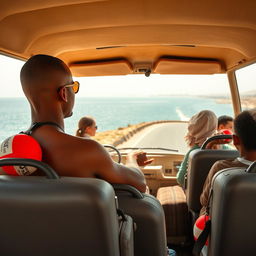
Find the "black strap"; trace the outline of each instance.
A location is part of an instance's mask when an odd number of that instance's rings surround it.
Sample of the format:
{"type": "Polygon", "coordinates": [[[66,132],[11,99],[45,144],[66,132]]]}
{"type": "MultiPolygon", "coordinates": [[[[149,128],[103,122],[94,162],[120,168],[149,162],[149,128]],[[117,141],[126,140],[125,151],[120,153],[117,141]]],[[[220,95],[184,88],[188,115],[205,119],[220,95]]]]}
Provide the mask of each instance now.
{"type": "Polygon", "coordinates": [[[23,132],[19,132],[22,134],[31,135],[33,131],[34,131],[40,127],[45,125],[49,125],[57,127],[62,131],[64,132],[63,128],[56,123],[54,122],[36,122],[32,124],[30,128],[27,131],[23,132]]]}
{"type": "Polygon", "coordinates": [[[211,220],[208,220],[205,225],[205,227],[201,234],[199,236],[197,240],[194,244],[193,251],[193,255],[198,256],[200,256],[201,251],[205,244],[207,240],[210,233],[211,227],[211,220]]]}
{"type": "Polygon", "coordinates": [[[118,218],[119,216],[122,221],[127,221],[127,219],[123,211],[122,210],[117,208],[117,210],[116,208],[117,212],[118,218]]]}
{"type": "MultiPolygon", "coordinates": [[[[197,240],[194,244],[193,251],[193,255],[198,256],[200,256],[201,251],[205,244],[207,240],[210,233],[211,227],[211,220],[209,219],[210,220],[206,221],[204,230],[202,232],[199,236],[197,240]]],[[[209,215],[210,206],[210,202],[213,194],[213,190],[212,186],[211,186],[206,207],[206,215],[209,215]]]]}

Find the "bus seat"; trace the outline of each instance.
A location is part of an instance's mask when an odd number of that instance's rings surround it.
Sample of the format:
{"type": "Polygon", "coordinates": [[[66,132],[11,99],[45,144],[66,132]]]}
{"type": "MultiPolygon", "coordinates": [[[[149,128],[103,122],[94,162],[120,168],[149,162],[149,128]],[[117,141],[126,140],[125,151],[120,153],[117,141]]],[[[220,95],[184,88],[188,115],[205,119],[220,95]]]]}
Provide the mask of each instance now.
{"type": "Polygon", "coordinates": [[[163,187],[159,188],[157,192],[157,197],[163,207],[165,214],[166,225],[167,239],[168,244],[179,245],[183,246],[190,245],[193,240],[192,235],[191,224],[191,220],[186,201],[186,198],[183,190],[181,186],[175,185],[177,186],[173,186],[163,187]]]}
{"type": "Polygon", "coordinates": [[[12,176],[0,175],[0,212],[1,220],[0,239],[1,243],[0,250],[0,255],[6,255],[19,256],[23,255],[30,256],[68,256],[72,255],[77,256],[82,256],[86,255],[95,256],[119,256],[119,230],[118,221],[116,213],[115,196],[114,191],[111,185],[105,181],[93,178],[77,178],[65,177],[58,179],[47,179],[46,177],[24,176],[14,177],[12,176]]]}
{"type": "Polygon", "coordinates": [[[201,209],[200,196],[202,192],[203,186],[210,169],[215,162],[219,160],[230,159],[235,158],[239,156],[239,152],[236,150],[218,150],[200,149],[196,149],[191,152],[189,156],[189,166],[187,174],[186,186],[185,190],[188,207],[189,210],[192,214],[192,225],[197,218],[201,209]]]}
{"type": "Polygon", "coordinates": [[[134,255],[137,256],[145,255],[150,256],[166,256],[167,252],[166,233],[164,212],[162,207],[159,201],[153,196],[145,193],[141,193],[135,188],[131,186],[127,185],[113,184],[114,189],[118,199],[119,208],[127,214],[131,216],[136,224],[136,230],[134,233],[134,255]]]}
{"type": "Polygon", "coordinates": [[[217,255],[221,256],[238,255],[255,255],[256,251],[256,245],[255,241],[256,231],[256,224],[255,220],[256,212],[256,206],[255,202],[256,196],[256,172],[255,163],[254,161],[253,172],[249,172],[250,166],[245,172],[245,168],[231,168],[225,169],[217,173],[216,174],[213,179],[213,194],[210,206],[211,226],[210,240],[209,244],[208,255],[217,255]]]}

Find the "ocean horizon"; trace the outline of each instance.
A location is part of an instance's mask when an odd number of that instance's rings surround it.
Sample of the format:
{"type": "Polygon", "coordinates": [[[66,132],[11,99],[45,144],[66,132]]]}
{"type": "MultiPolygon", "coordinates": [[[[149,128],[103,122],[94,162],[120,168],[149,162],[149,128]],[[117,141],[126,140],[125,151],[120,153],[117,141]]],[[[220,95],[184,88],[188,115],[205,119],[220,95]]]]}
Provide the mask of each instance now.
{"type": "MultiPolygon", "coordinates": [[[[233,116],[233,110],[231,104],[220,104],[216,102],[216,99],[212,99],[200,97],[160,96],[155,97],[100,97],[96,97],[76,98],[75,105],[73,111],[73,116],[65,119],[65,131],[69,134],[74,135],[76,131],[78,122],[80,118],[86,115],[93,116],[96,120],[98,128],[98,132],[116,129],[120,127],[125,127],[129,125],[144,122],[163,120],[187,120],[193,115],[201,110],[206,109],[214,111],[217,116],[224,115],[229,115],[233,116]]],[[[27,129],[31,124],[29,104],[25,98],[0,98],[0,141],[3,141],[4,139],[27,129]]]]}

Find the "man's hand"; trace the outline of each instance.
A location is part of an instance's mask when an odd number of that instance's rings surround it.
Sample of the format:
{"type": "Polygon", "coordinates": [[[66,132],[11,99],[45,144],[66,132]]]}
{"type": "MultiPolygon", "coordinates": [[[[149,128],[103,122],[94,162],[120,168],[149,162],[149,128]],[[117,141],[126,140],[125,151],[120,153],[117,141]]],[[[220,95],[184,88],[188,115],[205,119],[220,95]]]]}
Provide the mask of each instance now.
{"type": "Polygon", "coordinates": [[[128,154],[127,155],[127,162],[132,162],[136,161],[139,166],[144,166],[149,164],[153,162],[154,159],[148,159],[146,153],[142,151],[133,151],[128,154]]]}

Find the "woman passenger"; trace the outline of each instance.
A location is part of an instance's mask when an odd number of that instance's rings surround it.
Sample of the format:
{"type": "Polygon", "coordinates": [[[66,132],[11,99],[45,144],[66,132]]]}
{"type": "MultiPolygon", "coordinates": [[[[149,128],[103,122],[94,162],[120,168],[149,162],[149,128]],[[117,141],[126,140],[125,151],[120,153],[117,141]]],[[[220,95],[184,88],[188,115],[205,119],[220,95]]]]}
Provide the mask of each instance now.
{"type": "Polygon", "coordinates": [[[94,118],[86,116],[80,119],[78,123],[78,130],[76,131],[76,135],[77,137],[90,138],[91,136],[95,136],[97,128],[96,122],[94,118]]]}
{"type": "Polygon", "coordinates": [[[217,129],[218,120],[215,114],[211,111],[208,110],[204,110],[200,112],[191,117],[188,124],[188,131],[186,137],[185,135],[185,139],[190,149],[186,154],[181,165],[177,174],[177,181],[180,185],[184,186],[184,179],[187,172],[189,156],[190,152],[201,147],[204,141],[209,137],[213,136],[215,133],[217,129]]]}

